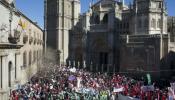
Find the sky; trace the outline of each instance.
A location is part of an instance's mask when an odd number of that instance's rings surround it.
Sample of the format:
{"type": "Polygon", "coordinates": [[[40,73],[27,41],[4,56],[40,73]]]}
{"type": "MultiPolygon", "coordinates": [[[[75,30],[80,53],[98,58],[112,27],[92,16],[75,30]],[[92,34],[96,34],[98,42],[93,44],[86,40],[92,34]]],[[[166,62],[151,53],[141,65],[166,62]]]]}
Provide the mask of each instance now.
{"type": "MultiPolygon", "coordinates": [[[[39,26],[43,28],[43,24],[44,22],[43,18],[44,14],[44,0],[16,0],[16,6],[18,10],[19,10],[29,18],[33,21],[38,23],[39,26]]],[[[168,13],[169,16],[175,16],[175,0],[166,0],[167,3],[168,13]]],[[[86,12],[88,10],[89,6],[89,3],[93,0],[81,0],[81,13],[86,12]]],[[[130,2],[132,2],[132,0],[126,0],[124,1],[128,4],[130,2]]]]}

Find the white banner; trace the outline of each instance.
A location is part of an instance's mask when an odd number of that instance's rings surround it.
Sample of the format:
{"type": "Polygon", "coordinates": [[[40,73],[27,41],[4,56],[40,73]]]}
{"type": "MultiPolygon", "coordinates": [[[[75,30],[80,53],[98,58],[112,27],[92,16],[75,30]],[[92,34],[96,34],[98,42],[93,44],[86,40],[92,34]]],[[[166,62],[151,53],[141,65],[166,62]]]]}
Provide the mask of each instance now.
{"type": "Polygon", "coordinates": [[[82,79],[81,77],[77,77],[77,87],[80,88],[81,87],[81,83],[82,79]]]}
{"type": "Polygon", "coordinates": [[[76,68],[74,67],[70,69],[69,68],[70,72],[76,73],[74,72],[76,72],[76,68]]]}
{"type": "Polygon", "coordinates": [[[124,87],[116,88],[114,86],[113,92],[120,92],[124,91],[124,87]]]}
{"type": "Polygon", "coordinates": [[[136,98],[135,98],[127,96],[124,96],[120,94],[118,94],[118,100],[141,100],[136,98]]]}

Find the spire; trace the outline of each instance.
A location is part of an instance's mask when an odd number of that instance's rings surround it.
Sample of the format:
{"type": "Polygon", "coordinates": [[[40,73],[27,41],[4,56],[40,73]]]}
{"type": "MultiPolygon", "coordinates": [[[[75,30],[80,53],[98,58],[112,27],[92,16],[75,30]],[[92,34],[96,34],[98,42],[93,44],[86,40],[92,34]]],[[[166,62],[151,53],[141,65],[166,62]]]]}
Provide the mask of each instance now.
{"type": "Polygon", "coordinates": [[[91,8],[92,4],[92,2],[89,3],[89,8],[91,8]]]}
{"type": "Polygon", "coordinates": [[[125,2],[125,0],[122,0],[122,5],[124,8],[125,2]]]}

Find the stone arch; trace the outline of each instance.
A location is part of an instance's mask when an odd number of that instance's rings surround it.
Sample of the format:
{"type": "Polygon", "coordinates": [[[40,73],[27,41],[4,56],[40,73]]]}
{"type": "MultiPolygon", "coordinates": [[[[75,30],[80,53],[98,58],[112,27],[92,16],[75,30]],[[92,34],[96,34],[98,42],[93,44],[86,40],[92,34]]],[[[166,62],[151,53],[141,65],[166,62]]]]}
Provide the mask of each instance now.
{"type": "Polygon", "coordinates": [[[107,41],[106,40],[101,38],[98,38],[94,40],[93,45],[93,49],[97,51],[107,51],[108,47],[107,41]]]}
{"type": "Polygon", "coordinates": [[[92,52],[93,50],[92,59],[95,64],[96,65],[99,65],[95,67],[98,67],[96,68],[100,71],[107,71],[107,65],[109,61],[108,56],[109,58],[109,47],[106,39],[101,37],[98,38],[93,41],[92,50],[93,48],[92,52]]]}
{"type": "Polygon", "coordinates": [[[104,23],[102,24],[107,24],[108,22],[108,14],[106,13],[103,18],[102,22],[104,23]]]}

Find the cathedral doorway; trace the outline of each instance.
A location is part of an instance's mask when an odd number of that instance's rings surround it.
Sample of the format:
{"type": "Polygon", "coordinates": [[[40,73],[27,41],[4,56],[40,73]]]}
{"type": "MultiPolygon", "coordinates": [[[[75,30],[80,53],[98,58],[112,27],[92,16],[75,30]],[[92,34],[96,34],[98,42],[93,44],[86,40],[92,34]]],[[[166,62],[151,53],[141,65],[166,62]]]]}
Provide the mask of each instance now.
{"type": "Polygon", "coordinates": [[[108,57],[108,53],[106,52],[100,52],[99,55],[99,63],[101,67],[101,71],[107,71],[108,57]]]}

